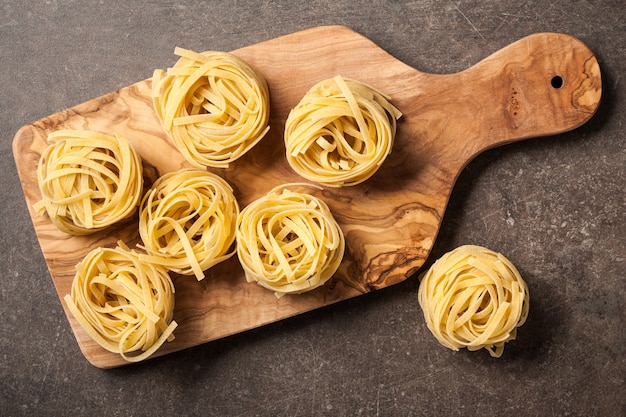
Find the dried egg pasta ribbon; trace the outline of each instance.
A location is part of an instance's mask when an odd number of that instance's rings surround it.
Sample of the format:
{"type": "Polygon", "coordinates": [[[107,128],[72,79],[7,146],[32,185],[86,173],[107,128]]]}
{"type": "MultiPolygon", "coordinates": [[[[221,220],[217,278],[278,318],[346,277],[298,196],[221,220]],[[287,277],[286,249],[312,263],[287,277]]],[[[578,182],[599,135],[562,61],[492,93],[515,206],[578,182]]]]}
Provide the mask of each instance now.
{"type": "Polygon", "coordinates": [[[137,362],[148,358],[166,341],[174,340],[173,332],[178,324],[173,320],[174,302],[174,287],[166,268],[142,261],[138,253],[130,250],[120,242],[118,248],[97,248],[88,253],[76,267],[76,274],[72,283],[71,292],[63,298],[70,312],[92,339],[106,350],[120,354],[126,361],[137,362]]]}
{"type": "Polygon", "coordinates": [[[332,79],[325,80],[312,87],[290,113],[287,119],[284,136],[288,164],[301,176],[317,183],[337,187],[359,184],[372,176],[391,152],[396,132],[396,122],[401,116],[400,111],[388,102],[389,98],[369,85],[357,81],[336,76],[332,79]]]}
{"type": "Polygon", "coordinates": [[[341,263],[345,248],[345,241],[343,233],[326,204],[321,200],[311,195],[286,189],[294,184],[286,184],[276,188],[243,209],[237,220],[237,252],[248,282],[254,281],[266,288],[274,291],[276,296],[306,292],[323,285],[335,272],[341,263]]]}
{"type": "Polygon", "coordinates": [[[152,82],[152,93],[154,106],[163,126],[176,146],[188,162],[199,168],[210,167],[224,168],[244,154],[263,138],[269,129],[269,91],[265,79],[251,68],[243,59],[229,53],[210,51],[199,53],[176,47],[175,52],[180,58],[173,67],[165,71],[158,69],[154,72],[152,82]]]}
{"type": "Polygon", "coordinates": [[[42,197],[33,207],[40,214],[46,212],[53,223],[63,232],[74,235],[84,235],[96,232],[131,216],[136,210],[141,197],[143,184],[141,160],[128,140],[120,135],[110,135],[92,131],[60,130],[49,134],[48,139],[51,143],[43,152],[37,168],[37,178],[42,197]]]}
{"type": "Polygon", "coordinates": [[[139,223],[139,232],[145,249],[148,255],[141,255],[145,260],[162,265],[174,272],[184,275],[195,275],[198,280],[205,278],[203,271],[233,256],[235,249],[230,250],[235,239],[236,220],[239,213],[238,203],[229,184],[219,176],[204,170],[194,169],[188,169],[165,174],[158,179],[144,197],[141,203],[139,223]]]}
{"type": "Polygon", "coordinates": [[[428,328],[442,345],[454,350],[465,347],[472,351],[484,348],[494,357],[501,357],[505,343],[516,338],[517,327],[524,324],[528,316],[529,302],[529,292],[526,284],[513,264],[502,255],[485,248],[473,245],[465,245],[445,254],[439,259],[422,275],[418,293],[418,298],[428,328]]]}

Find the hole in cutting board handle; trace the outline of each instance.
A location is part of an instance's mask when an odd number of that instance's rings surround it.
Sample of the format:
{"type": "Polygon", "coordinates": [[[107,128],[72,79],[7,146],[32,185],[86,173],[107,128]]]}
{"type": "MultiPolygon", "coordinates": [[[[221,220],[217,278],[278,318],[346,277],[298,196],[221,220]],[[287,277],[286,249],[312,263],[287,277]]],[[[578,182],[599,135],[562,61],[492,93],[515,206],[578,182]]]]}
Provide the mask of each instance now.
{"type": "Polygon", "coordinates": [[[564,81],[562,77],[557,75],[558,76],[554,76],[551,80],[551,84],[553,88],[558,89],[562,87],[564,83],[564,81]]]}

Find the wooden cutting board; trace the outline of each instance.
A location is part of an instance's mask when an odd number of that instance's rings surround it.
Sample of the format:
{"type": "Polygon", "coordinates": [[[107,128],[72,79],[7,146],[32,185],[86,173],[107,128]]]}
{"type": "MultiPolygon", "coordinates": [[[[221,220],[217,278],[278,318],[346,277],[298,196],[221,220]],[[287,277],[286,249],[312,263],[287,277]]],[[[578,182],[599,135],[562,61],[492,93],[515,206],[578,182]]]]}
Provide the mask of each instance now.
{"type": "MultiPolygon", "coordinates": [[[[167,343],[153,356],[162,355],[250,329],[398,283],[415,273],[423,265],[434,243],[454,182],[465,165],[483,150],[523,139],[557,134],[578,127],[591,118],[598,106],[601,94],[600,68],[594,54],[578,40],[564,34],[539,33],[515,42],[463,72],[447,75],[425,74],[398,61],[369,40],[345,27],[334,26],[309,29],[233,51],[266,77],[271,91],[271,132],[251,152],[225,170],[214,170],[232,184],[242,207],[279,184],[304,181],[291,170],[284,157],[283,126],[288,113],[312,85],[336,74],[366,82],[388,94],[403,114],[392,153],[372,179],[353,187],[323,190],[320,196],[327,202],[345,233],[347,248],[345,258],[337,273],[325,286],[306,294],[277,297],[256,284],[247,283],[236,256],[206,272],[206,278],[199,282],[193,277],[173,276],[176,292],[175,320],[179,323],[173,342],[167,343]]],[[[40,199],[35,170],[49,133],[58,129],[87,129],[121,134],[130,139],[146,165],[146,171],[152,178],[188,166],[161,128],[150,99],[151,79],[147,79],[23,126],[14,137],[13,152],[33,224],[55,286],[83,354],[95,366],[109,368],[127,364],[122,358],[97,346],[69,313],[62,297],[69,292],[76,265],[93,247],[112,246],[120,239],[133,246],[139,240],[135,221],[91,236],[75,237],[59,232],[46,216],[36,216],[31,206],[40,199]]]]}

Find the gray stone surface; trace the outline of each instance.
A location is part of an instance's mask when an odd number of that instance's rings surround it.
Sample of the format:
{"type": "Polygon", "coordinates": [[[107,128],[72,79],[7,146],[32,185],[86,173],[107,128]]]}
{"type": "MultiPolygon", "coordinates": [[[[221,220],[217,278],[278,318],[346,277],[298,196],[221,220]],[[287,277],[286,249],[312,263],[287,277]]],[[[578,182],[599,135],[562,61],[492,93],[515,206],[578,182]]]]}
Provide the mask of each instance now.
{"type": "Polygon", "coordinates": [[[626,13],[622,0],[486,1],[311,1],[302,6],[295,2],[106,1],[4,2],[0,9],[0,233],[0,314],[0,416],[88,415],[117,416],[166,415],[267,416],[457,416],[486,415],[547,416],[626,416],[625,244],[626,84],[626,13]],[[463,243],[479,244],[504,253],[519,267],[531,290],[530,318],[499,360],[493,359],[485,352],[453,352],[441,347],[427,331],[417,301],[417,276],[395,286],[295,318],[136,365],[105,371],[92,367],[82,356],[64,315],[29,220],[11,150],[13,137],[20,126],[147,77],[156,69],[172,63],[174,45],[200,50],[230,50],[321,24],[342,24],[357,30],[406,63],[425,72],[448,73],[461,70],[525,35],[545,31],[564,32],[580,38],[597,53],[603,73],[604,95],[600,110],[589,123],[570,133],[518,143],[484,153],[471,162],[458,179],[431,260],[463,243]]]}

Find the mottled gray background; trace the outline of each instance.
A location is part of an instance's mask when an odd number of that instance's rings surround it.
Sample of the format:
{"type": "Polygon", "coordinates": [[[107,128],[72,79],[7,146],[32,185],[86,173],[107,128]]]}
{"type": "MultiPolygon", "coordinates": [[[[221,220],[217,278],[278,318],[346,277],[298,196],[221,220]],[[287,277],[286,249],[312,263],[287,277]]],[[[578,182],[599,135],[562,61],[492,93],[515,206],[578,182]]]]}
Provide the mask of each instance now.
{"type": "Polygon", "coordinates": [[[266,416],[442,416],[504,415],[531,416],[626,416],[625,298],[626,244],[625,210],[626,14],[622,0],[488,1],[311,1],[299,6],[297,2],[58,1],[4,2],[0,9],[0,207],[1,253],[0,412],[1,416],[89,415],[118,416],[167,415],[266,416]],[[603,102],[596,116],[583,127],[564,135],[518,143],[486,152],[470,163],[457,181],[430,263],[443,253],[465,243],[479,244],[504,253],[519,267],[531,290],[530,318],[498,361],[484,352],[452,352],[440,346],[426,329],[416,297],[418,282],[416,276],[396,286],[288,320],[137,365],[106,371],[95,368],[83,358],[63,313],[30,222],[13,161],[11,143],[19,126],[143,79],[174,61],[173,48],[178,45],[197,50],[231,50],[323,23],[341,24],[360,32],[399,59],[424,72],[445,73],[460,71],[526,34],[545,31],[565,32],[583,40],[598,56],[603,74],[603,102]]]}

